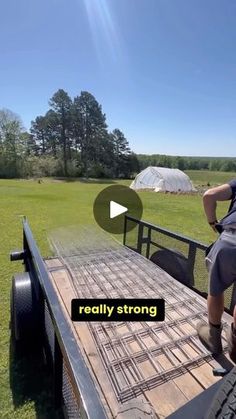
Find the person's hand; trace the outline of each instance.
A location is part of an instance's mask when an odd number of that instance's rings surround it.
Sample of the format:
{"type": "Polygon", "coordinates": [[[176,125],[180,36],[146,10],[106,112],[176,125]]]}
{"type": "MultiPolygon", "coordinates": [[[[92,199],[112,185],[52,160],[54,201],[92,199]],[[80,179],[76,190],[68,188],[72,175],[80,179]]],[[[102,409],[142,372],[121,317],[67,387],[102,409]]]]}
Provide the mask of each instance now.
{"type": "Polygon", "coordinates": [[[219,221],[215,220],[212,222],[208,222],[211,227],[213,230],[213,231],[217,233],[219,231],[216,229],[216,225],[218,222],[219,221]]]}

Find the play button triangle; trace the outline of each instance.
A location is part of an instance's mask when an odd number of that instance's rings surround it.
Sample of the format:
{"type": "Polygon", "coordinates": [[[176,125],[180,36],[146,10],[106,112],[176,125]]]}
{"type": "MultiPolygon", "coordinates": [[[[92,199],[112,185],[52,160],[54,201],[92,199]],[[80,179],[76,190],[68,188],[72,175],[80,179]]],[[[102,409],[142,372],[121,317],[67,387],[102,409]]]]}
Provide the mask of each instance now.
{"type": "Polygon", "coordinates": [[[128,208],[125,207],[121,205],[114,201],[110,201],[110,218],[112,219],[128,211],[128,208]]]}

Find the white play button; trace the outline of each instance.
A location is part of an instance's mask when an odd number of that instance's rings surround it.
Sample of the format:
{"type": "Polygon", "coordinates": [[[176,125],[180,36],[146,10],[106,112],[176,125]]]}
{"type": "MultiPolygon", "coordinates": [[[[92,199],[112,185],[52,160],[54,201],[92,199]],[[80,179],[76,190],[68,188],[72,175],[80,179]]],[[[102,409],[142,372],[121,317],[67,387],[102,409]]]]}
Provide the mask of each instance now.
{"type": "Polygon", "coordinates": [[[114,201],[110,201],[110,217],[111,219],[116,217],[128,211],[128,208],[125,207],[121,205],[114,201]]]}
{"type": "MultiPolygon", "coordinates": [[[[122,234],[124,231],[124,218],[127,214],[139,220],[141,219],[143,210],[142,203],[137,193],[133,190],[126,186],[118,184],[115,184],[102,189],[94,201],[93,208],[94,219],[101,228],[112,234],[122,234]]],[[[127,219],[126,225],[127,231],[130,231],[138,225],[131,221],[130,223],[127,219]]]]}

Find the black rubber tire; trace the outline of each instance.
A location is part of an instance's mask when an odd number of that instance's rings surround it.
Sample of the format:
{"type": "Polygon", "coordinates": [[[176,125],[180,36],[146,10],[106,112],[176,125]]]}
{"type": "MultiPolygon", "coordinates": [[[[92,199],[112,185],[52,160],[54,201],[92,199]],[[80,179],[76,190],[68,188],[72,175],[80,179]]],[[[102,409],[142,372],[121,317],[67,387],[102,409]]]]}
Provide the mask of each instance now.
{"type": "Polygon", "coordinates": [[[188,260],[182,253],[177,250],[173,249],[162,249],[153,253],[150,260],[172,276],[173,277],[182,283],[190,286],[194,284],[194,280],[193,276],[189,271],[188,264],[188,260]]]}
{"type": "Polygon", "coordinates": [[[39,309],[39,305],[35,295],[33,287],[32,280],[28,272],[25,273],[14,275],[12,279],[11,300],[11,331],[13,342],[19,347],[23,345],[32,346],[38,340],[39,332],[40,314],[39,309]]]}
{"type": "Polygon", "coordinates": [[[232,419],[236,418],[236,367],[234,367],[227,375],[224,379],[222,384],[216,394],[204,418],[205,419],[232,419]]]}

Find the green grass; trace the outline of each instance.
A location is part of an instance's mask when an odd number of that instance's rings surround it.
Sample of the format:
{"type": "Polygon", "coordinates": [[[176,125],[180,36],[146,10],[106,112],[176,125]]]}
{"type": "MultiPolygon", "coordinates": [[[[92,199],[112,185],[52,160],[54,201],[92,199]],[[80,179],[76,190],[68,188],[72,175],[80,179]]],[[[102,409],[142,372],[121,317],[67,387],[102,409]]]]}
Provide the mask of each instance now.
{"type": "Polygon", "coordinates": [[[236,173],[225,172],[213,171],[206,171],[208,170],[203,171],[193,170],[188,170],[190,171],[185,171],[185,172],[190,178],[194,183],[196,185],[206,186],[209,182],[210,186],[214,186],[218,184],[222,184],[229,181],[231,178],[235,178],[236,177],[236,173]]]}
{"type": "MultiPolygon", "coordinates": [[[[22,269],[21,263],[9,263],[9,252],[13,249],[22,247],[22,228],[21,221],[22,215],[26,215],[28,219],[34,235],[43,256],[47,256],[50,252],[47,237],[50,231],[59,226],[90,224],[94,224],[92,209],[94,199],[103,188],[109,185],[109,181],[85,182],[76,181],[72,182],[65,182],[46,180],[41,184],[34,181],[12,180],[0,180],[0,222],[1,226],[0,249],[1,283],[1,318],[0,385],[0,416],[4,418],[54,418],[51,408],[50,379],[46,373],[42,364],[36,364],[28,359],[13,362],[9,342],[10,335],[9,328],[9,298],[12,274],[22,269]]],[[[215,239],[215,235],[207,225],[202,206],[202,199],[199,194],[191,195],[157,194],[143,191],[140,195],[144,206],[143,219],[171,230],[194,238],[202,242],[209,243],[215,239]]],[[[188,172],[195,183],[201,185],[222,183],[232,178],[235,174],[212,172],[188,172]]],[[[228,203],[220,203],[218,215],[223,215],[228,207],[228,203]]],[[[128,185],[129,181],[119,182],[128,185]]]]}

